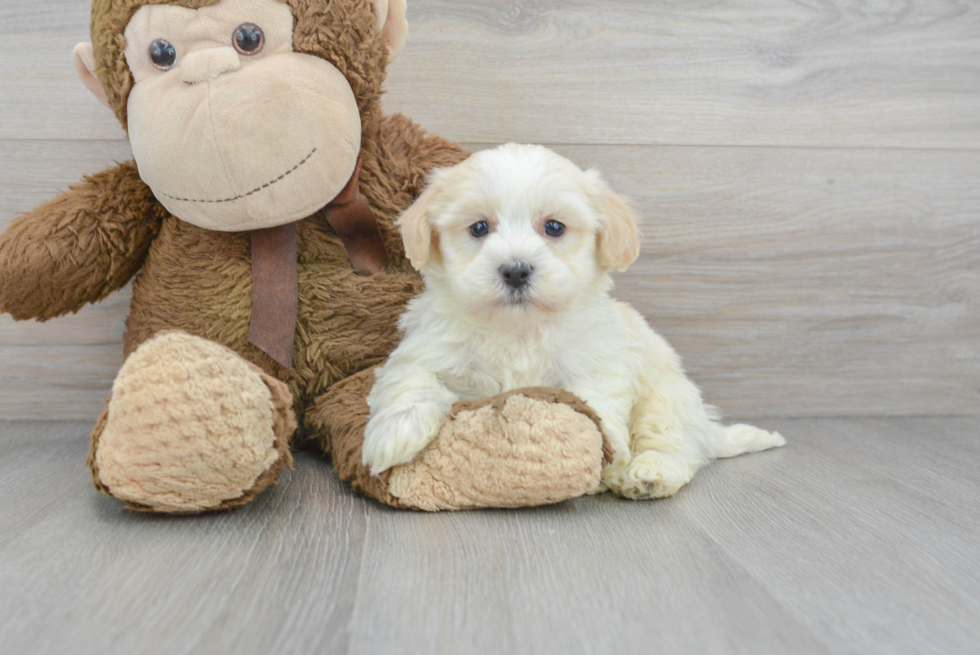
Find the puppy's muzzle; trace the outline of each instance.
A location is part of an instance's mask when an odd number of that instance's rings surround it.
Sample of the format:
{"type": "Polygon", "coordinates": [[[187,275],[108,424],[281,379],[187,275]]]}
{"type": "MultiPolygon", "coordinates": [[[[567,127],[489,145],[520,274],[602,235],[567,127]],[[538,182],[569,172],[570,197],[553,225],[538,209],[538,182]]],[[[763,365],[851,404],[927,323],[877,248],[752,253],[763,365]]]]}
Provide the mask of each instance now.
{"type": "Polygon", "coordinates": [[[505,284],[510,287],[516,290],[520,290],[526,287],[529,283],[534,269],[531,265],[525,262],[515,262],[503,265],[498,269],[505,284]]]}

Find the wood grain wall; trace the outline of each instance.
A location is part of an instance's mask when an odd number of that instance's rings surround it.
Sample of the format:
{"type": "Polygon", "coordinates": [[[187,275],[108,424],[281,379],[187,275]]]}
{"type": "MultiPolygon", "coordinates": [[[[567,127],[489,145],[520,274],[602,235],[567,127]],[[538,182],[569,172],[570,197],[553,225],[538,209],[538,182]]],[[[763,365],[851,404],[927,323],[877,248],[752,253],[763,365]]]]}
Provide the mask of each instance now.
{"type": "MultiPolygon", "coordinates": [[[[964,0],[694,0],[675,2],[630,0],[409,0],[410,40],[406,51],[390,70],[386,108],[406,113],[438,133],[476,147],[512,140],[545,143],[583,165],[598,165],[616,188],[634,197],[644,215],[645,255],[619,282],[618,295],[636,304],[679,350],[709,399],[734,416],[980,414],[980,3],[964,0]]],[[[90,172],[131,156],[119,125],[74,79],[69,54],[88,29],[88,3],[78,0],[0,1],[0,226],[90,172]]],[[[129,298],[125,290],[77,315],[41,325],[0,318],[0,418],[93,418],[121,362],[120,338],[129,298]]]]}

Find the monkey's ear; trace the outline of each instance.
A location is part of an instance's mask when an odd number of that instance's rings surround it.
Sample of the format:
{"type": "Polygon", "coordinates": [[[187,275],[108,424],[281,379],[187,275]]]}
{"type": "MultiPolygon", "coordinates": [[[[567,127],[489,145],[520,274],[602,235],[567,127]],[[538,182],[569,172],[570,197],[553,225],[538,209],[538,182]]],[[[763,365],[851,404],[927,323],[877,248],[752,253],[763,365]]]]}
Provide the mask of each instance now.
{"type": "Polygon", "coordinates": [[[92,43],[84,42],[75,46],[73,53],[73,65],[79,78],[89,91],[105,106],[109,108],[109,102],[105,90],[103,86],[94,73],[96,65],[94,54],[94,49],[92,43]]]}
{"type": "Polygon", "coordinates": [[[442,190],[437,177],[438,171],[435,171],[431,183],[414,203],[399,218],[397,222],[400,229],[407,257],[415,269],[421,271],[429,259],[432,243],[432,232],[429,214],[431,206],[442,190]]]}
{"type": "Polygon", "coordinates": [[[383,32],[389,47],[389,60],[394,61],[403,49],[407,39],[408,27],[406,15],[407,9],[407,0],[371,0],[375,9],[379,27],[383,32]]]}
{"type": "Polygon", "coordinates": [[[639,256],[641,244],[641,234],[638,226],[639,218],[636,212],[625,198],[612,191],[597,170],[593,169],[588,172],[591,187],[590,194],[594,206],[599,216],[598,257],[600,265],[618,272],[625,271],[639,256]]]}

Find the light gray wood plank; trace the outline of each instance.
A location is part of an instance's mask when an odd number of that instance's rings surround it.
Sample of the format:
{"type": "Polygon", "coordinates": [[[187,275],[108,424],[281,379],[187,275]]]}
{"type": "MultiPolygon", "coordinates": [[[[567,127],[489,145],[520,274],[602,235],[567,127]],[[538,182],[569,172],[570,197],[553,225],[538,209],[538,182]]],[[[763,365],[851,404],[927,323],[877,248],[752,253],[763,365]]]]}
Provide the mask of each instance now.
{"type": "MultiPolygon", "coordinates": [[[[620,279],[616,295],[636,305],[684,356],[689,371],[711,401],[732,414],[766,416],[977,414],[980,410],[980,303],[980,153],[954,151],[556,146],[582,166],[597,165],[617,189],[633,197],[643,216],[646,239],[642,259],[620,279]]],[[[96,416],[120,361],[120,341],[130,296],[127,290],[75,315],[40,325],[0,318],[0,415],[9,418],[90,418],[96,416]]],[[[80,177],[129,154],[123,143],[6,142],[0,160],[0,226],[80,177]]]]}
{"type": "Polygon", "coordinates": [[[527,141],[544,143],[978,147],[980,133],[980,6],[953,1],[914,0],[902,3],[788,2],[745,0],[674,2],[564,0],[517,4],[504,0],[465,4],[449,0],[409,2],[415,27],[406,55],[391,69],[388,104],[443,134],[462,141],[527,141]]]}
{"type": "MultiPolygon", "coordinates": [[[[409,46],[389,72],[387,109],[406,113],[441,134],[460,141],[526,141],[550,143],[873,146],[980,148],[980,6],[956,0],[913,0],[901,3],[876,3],[730,0],[662,3],[639,0],[554,0],[547,2],[409,0],[409,46]]],[[[69,58],[74,43],[88,36],[88,3],[48,0],[27,3],[5,0],[0,5],[0,21],[7,29],[0,54],[0,138],[118,138],[121,132],[112,115],[94,101],[74,78],[69,58]]]]}
{"type": "Polygon", "coordinates": [[[980,609],[980,517],[976,512],[980,418],[772,419],[761,423],[788,436],[787,448],[712,464],[673,500],[635,503],[603,495],[540,509],[431,515],[390,510],[355,495],[336,480],[322,459],[301,453],[296,470],[254,504],[233,513],[186,518],[131,515],[93,490],[84,463],[88,424],[0,421],[0,637],[8,650],[36,653],[309,653],[607,653],[612,644],[618,653],[969,653],[980,637],[975,619],[980,609]]]}
{"type": "Polygon", "coordinates": [[[51,138],[64,140],[85,139],[125,139],[124,133],[111,111],[100,104],[82,85],[74,73],[71,57],[74,46],[79,42],[90,40],[90,3],[67,0],[34,0],[30,2],[2,0],[0,4],[0,25],[4,26],[6,36],[0,48],[0,84],[0,138],[30,139],[51,138]]]}
{"type": "Polygon", "coordinates": [[[980,515],[976,513],[979,419],[907,419],[771,420],[762,424],[787,436],[788,446],[778,452],[721,463],[707,469],[688,492],[693,522],[798,617],[839,653],[956,653],[972,651],[980,640],[980,573],[976,568],[980,515]],[[966,498],[950,498],[922,483],[937,476],[947,478],[947,486],[970,492],[966,498]],[[932,452],[932,463],[920,455],[927,450],[932,452]]]}
{"type": "Polygon", "coordinates": [[[0,416],[10,419],[31,418],[45,420],[59,420],[79,418],[94,422],[101,412],[110,393],[112,382],[123,362],[121,343],[101,345],[44,345],[40,346],[0,345],[0,416]]]}
{"type": "Polygon", "coordinates": [[[144,516],[123,511],[118,503],[95,492],[84,464],[88,426],[74,423],[74,438],[54,442],[43,437],[33,444],[26,436],[49,430],[49,424],[0,424],[0,463],[5,473],[0,484],[0,588],[0,635],[10,652],[51,653],[272,653],[346,652],[365,529],[365,501],[343,489],[324,461],[300,454],[297,472],[285,475],[282,483],[241,512],[190,518],[144,516]]]}
{"type": "MultiPolygon", "coordinates": [[[[980,609],[980,580],[975,565],[980,522],[974,501],[948,505],[945,514],[935,512],[935,498],[922,494],[917,482],[894,481],[895,466],[881,466],[879,455],[910,459],[923,448],[923,429],[943,433],[931,442],[937,458],[960,457],[960,442],[974,444],[965,461],[975,469],[980,421],[973,419],[808,420],[786,419],[765,423],[789,436],[786,449],[715,463],[672,501],[631,503],[605,496],[538,511],[466,514],[420,518],[383,510],[372,511],[365,559],[382,565],[361,568],[360,598],[355,616],[355,652],[607,652],[613,639],[618,653],[672,652],[711,653],[793,652],[874,653],[969,652],[980,636],[975,619],[980,609]],[[836,432],[838,442],[862,445],[842,461],[828,435],[836,432]]],[[[951,484],[976,487],[975,473],[947,469],[951,484]]]]}
{"type": "MultiPolygon", "coordinates": [[[[131,285],[110,295],[100,303],[83,307],[79,312],[40,323],[35,321],[14,321],[9,315],[0,315],[0,347],[48,347],[42,351],[44,358],[54,358],[54,347],[69,345],[85,346],[99,353],[98,357],[108,356],[115,359],[117,351],[121,352],[122,336],[125,330],[125,320],[129,312],[132,294],[131,285]]],[[[0,363],[0,371],[4,370],[0,363]]]]}
{"type": "Polygon", "coordinates": [[[68,498],[79,495],[84,489],[84,478],[81,474],[87,453],[87,442],[81,440],[91,429],[91,425],[75,422],[53,423],[0,422],[0,538],[0,551],[32,526],[63,507],[68,498]]]}
{"type": "Polygon", "coordinates": [[[615,188],[634,197],[644,219],[645,247],[639,262],[620,279],[618,295],[635,304],[683,355],[692,375],[704,387],[708,399],[733,414],[798,416],[976,414],[980,409],[980,189],[980,156],[971,152],[878,151],[748,148],[557,148],[582,165],[598,164],[615,188]]]}
{"type": "MultiPolygon", "coordinates": [[[[804,430],[810,439],[801,448],[817,449],[826,457],[852,469],[865,469],[867,477],[884,486],[912,490],[923,503],[932,502],[927,511],[934,517],[956,522],[959,516],[975,525],[980,522],[977,502],[980,497],[980,478],[977,474],[977,464],[980,460],[980,423],[973,417],[943,418],[918,417],[906,418],[884,418],[804,420],[800,427],[793,423],[791,429],[804,430]]],[[[779,429],[782,421],[774,420],[775,429],[779,429]]]]}
{"type": "Polygon", "coordinates": [[[0,226],[4,227],[11,219],[55,197],[57,193],[67,191],[70,185],[78,184],[84,176],[97,173],[118,163],[132,160],[132,151],[128,142],[117,140],[87,141],[83,140],[47,140],[35,141],[1,140],[0,145],[0,170],[4,174],[0,184],[0,226]]]}
{"type": "Polygon", "coordinates": [[[607,497],[575,501],[558,507],[519,512],[480,512],[450,515],[414,516],[378,508],[371,511],[365,560],[373,565],[361,567],[358,603],[354,618],[352,653],[609,653],[746,653],[769,652],[829,653],[817,635],[807,629],[705,535],[693,529],[674,503],[630,503],[607,497]]]}

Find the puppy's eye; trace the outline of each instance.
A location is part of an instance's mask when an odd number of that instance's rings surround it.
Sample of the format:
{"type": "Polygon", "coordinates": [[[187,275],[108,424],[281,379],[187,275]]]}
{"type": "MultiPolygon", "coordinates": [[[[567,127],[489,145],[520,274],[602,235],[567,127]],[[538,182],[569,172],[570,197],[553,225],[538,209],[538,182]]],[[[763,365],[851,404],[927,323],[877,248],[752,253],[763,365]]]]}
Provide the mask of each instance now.
{"type": "Polygon", "coordinates": [[[555,238],[563,236],[566,230],[565,225],[558,221],[554,220],[550,220],[545,223],[544,230],[547,235],[555,238]]]}
{"type": "Polygon", "coordinates": [[[153,66],[160,70],[168,70],[172,68],[176,62],[177,56],[177,52],[174,46],[170,42],[165,39],[156,39],[149,45],[149,55],[153,66]]]}
{"type": "Polygon", "coordinates": [[[260,27],[252,23],[246,23],[239,26],[234,33],[233,38],[233,43],[236,50],[243,55],[254,55],[259,53],[262,49],[264,45],[264,34],[260,27]]]}
{"type": "Polygon", "coordinates": [[[491,230],[489,223],[486,221],[481,221],[474,224],[470,227],[470,234],[475,238],[482,238],[490,234],[491,230]]]}

